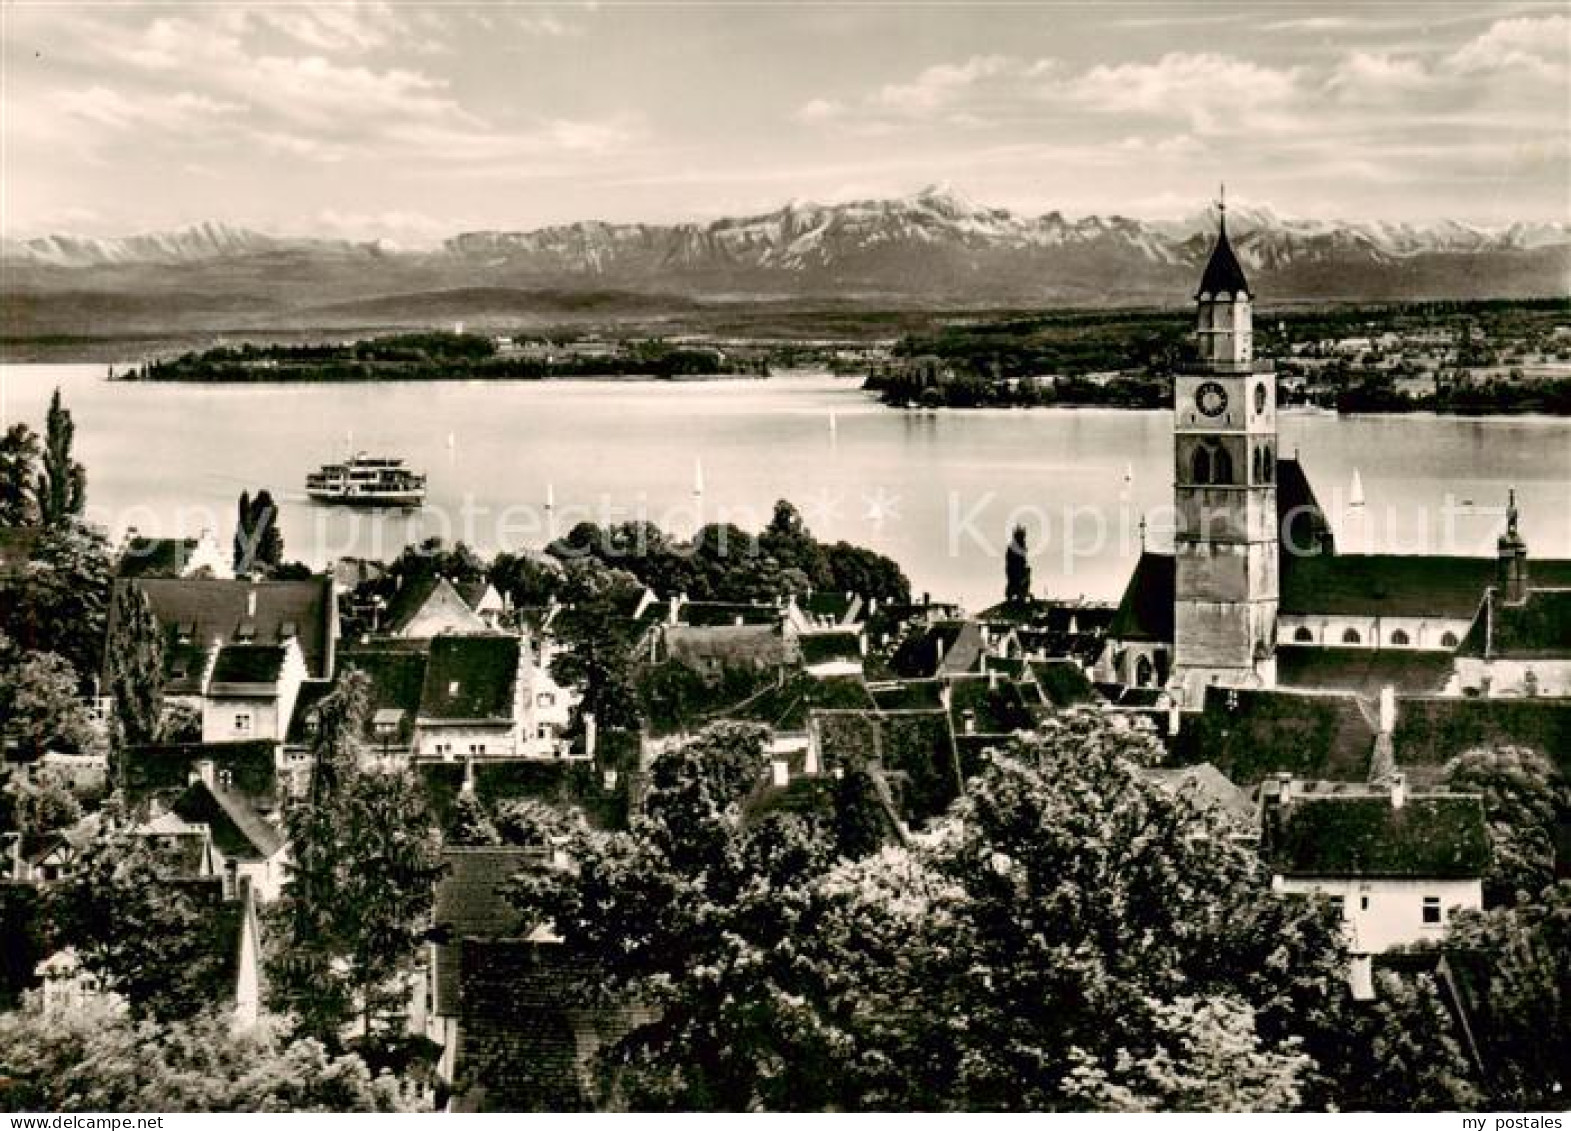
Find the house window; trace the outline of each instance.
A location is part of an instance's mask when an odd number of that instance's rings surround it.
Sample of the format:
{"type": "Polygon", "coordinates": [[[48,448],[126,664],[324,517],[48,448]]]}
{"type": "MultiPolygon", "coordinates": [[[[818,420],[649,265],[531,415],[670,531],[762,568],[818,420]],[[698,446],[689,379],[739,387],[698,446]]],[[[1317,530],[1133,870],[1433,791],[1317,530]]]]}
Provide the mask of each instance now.
{"type": "Polygon", "coordinates": [[[1454,648],[1458,646],[1459,642],[1455,633],[1448,631],[1442,635],[1440,642],[1441,646],[1449,648],[1454,648]]]}
{"type": "Polygon", "coordinates": [[[451,754],[452,748],[450,743],[443,742],[436,744],[434,748],[437,755],[445,758],[451,754]]]}
{"type": "Polygon", "coordinates": [[[1422,907],[1422,922],[1426,925],[1439,925],[1442,921],[1442,915],[1439,897],[1424,897],[1422,907]]]}
{"type": "Polygon", "coordinates": [[[252,716],[248,713],[235,714],[234,721],[234,730],[238,733],[249,733],[252,725],[252,716]]]}
{"type": "Polygon", "coordinates": [[[1410,637],[1403,629],[1398,629],[1392,632],[1390,639],[1390,643],[1395,646],[1406,646],[1410,644],[1410,637]]]}
{"type": "Polygon", "coordinates": [[[486,752],[486,744],[471,744],[469,747],[469,754],[472,756],[483,756],[486,752]]]}
{"type": "Polygon", "coordinates": [[[546,708],[553,707],[555,702],[555,697],[553,693],[541,693],[537,695],[536,703],[538,707],[546,708]]]}
{"type": "Polygon", "coordinates": [[[1314,638],[1312,633],[1308,627],[1299,627],[1295,631],[1293,640],[1298,643],[1312,643],[1314,638]]]}
{"type": "Polygon", "coordinates": [[[1356,645],[1361,643],[1361,635],[1355,628],[1347,628],[1342,635],[1342,642],[1345,644],[1352,644],[1356,645]]]}
{"type": "Polygon", "coordinates": [[[1365,895],[1360,897],[1360,910],[1366,911],[1369,909],[1370,901],[1369,896],[1365,895]]]}

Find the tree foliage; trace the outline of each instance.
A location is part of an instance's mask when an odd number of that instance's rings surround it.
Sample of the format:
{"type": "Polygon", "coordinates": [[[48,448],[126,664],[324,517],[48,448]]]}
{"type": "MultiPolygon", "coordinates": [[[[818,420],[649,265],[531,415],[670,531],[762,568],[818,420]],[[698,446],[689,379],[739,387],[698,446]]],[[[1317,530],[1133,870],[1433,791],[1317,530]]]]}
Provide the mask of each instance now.
{"type": "Polygon", "coordinates": [[[42,468],[38,479],[37,495],[40,518],[45,525],[54,526],[71,521],[81,514],[85,506],[86,474],[83,466],[74,460],[73,449],[75,426],[71,414],[62,404],[60,391],[57,387],[52,395],[46,418],[46,428],[42,451],[42,468]]]}
{"type": "Polygon", "coordinates": [[[283,564],[284,545],[278,522],[278,509],[269,491],[264,488],[253,497],[243,490],[240,496],[237,510],[237,523],[233,543],[233,565],[237,576],[257,572],[269,573],[283,564]]]}
{"type": "Polygon", "coordinates": [[[931,837],[852,860],[835,840],[831,812],[756,812],[752,806],[766,765],[762,732],[727,723],[654,763],[646,812],[626,835],[580,837],[573,850],[577,873],[531,873],[517,880],[517,900],[606,969],[608,981],[661,1013],[606,1053],[606,1079],[628,1105],[653,1108],[1036,1109],[1171,1106],[1275,1109],[1312,1102],[1329,1067],[1311,1059],[1319,1036],[1303,1018],[1319,1014],[1328,1033],[1340,1031],[1345,993],[1340,935],[1326,906],[1274,898],[1258,858],[1193,799],[1151,785],[1139,769],[1159,752],[1153,739],[1088,716],[1068,716],[994,761],[972,781],[958,809],[931,837]]]}
{"type": "Polygon", "coordinates": [[[89,527],[73,522],[64,522],[47,530],[35,546],[32,559],[20,579],[7,589],[6,600],[0,603],[0,629],[23,651],[58,653],[69,662],[80,678],[100,671],[112,572],[109,548],[103,536],[89,527]]]}
{"type": "Polygon", "coordinates": [[[272,985],[279,1007],[293,1014],[303,1032],[335,1045],[346,1025],[357,1019],[368,1037],[401,1008],[408,992],[404,980],[430,927],[434,883],[441,873],[440,842],[416,779],[406,770],[364,769],[360,740],[368,699],[367,677],[358,672],[349,674],[319,705],[310,798],[289,811],[288,829],[295,862],[277,917],[286,937],[274,963],[272,985]]]}
{"type": "Polygon", "coordinates": [[[69,875],[46,889],[45,914],[50,942],[57,949],[72,947],[81,965],[97,977],[102,988],[122,996],[136,1016],[190,1018],[233,991],[226,983],[234,958],[224,950],[233,943],[233,936],[213,930],[213,892],[210,886],[174,881],[181,870],[177,861],[150,839],[108,826],[80,852],[69,875]]]}
{"type": "Polygon", "coordinates": [[[38,437],[25,422],[16,422],[0,436],[0,527],[28,527],[40,523],[37,490],[38,462],[41,452],[38,437]]]}
{"type": "Polygon", "coordinates": [[[386,1074],[374,1078],[358,1056],[331,1056],[321,1043],[308,1039],[291,1041],[267,1025],[235,1033],[228,1018],[216,1011],[177,1021],[127,1017],[102,1008],[46,1017],[34,1005],[0,1016],[0,1074],[8,1085],[0,1090],[0,1108],[11,1111],[326,1112],[389,1112],[422,1110],[415,1091],[386,1074]]]}
{"type": "Polygon", "coordinates": [[[164,638],[148,596],[138,585],[122,585],[113,598],[118,604],[105,649],[106,692],[114,699],[117,718],[127,742],[137,744],[155,741],[159,735],[163,705],[162,694],[164,659],[164,638]]]}
{"type": "Polygon", "coordinates": [[[1555,876],[1555,833],[1560,822],[1571,816],[1571,789],[1551,761],[1533,749],[1507,747],[1470,750],[1451,760],[1444,769],[1447,788],[1482,796],[1489,827],[1493,859],[1484,878],[1486,904],[1509,904],[1539,893],[1555,876]]]}
{"type": "Polygon", "coordinates": [[[0,713],[5,737],[16,744],[18,752],[27,759],[36,759],[48,749],[61,747],[72,752],[86,751],[94,742],[94,730],[85,705],[79,694],[79,679],[68,660],[51,652],[22,654],[14,664],[0,665],[0,713]]]}

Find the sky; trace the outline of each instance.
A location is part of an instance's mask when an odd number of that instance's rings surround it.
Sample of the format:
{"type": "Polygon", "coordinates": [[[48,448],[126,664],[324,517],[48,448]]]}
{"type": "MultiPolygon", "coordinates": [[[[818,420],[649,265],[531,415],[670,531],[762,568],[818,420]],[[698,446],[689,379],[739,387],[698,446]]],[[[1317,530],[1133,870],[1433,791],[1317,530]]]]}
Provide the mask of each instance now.
{"type": "Polygon", "coordinates": [[[1571,3],[1222,3],[438,3],[45,3],[0,0],[0,229],[14,239],[58,231],[110,236],[217,220],[273,232],[429,245],[459,231],[593,220],[666,222],[765,212],[789,201],[902,196],[942,182],[976,202],[1034,215],[1053,210],[1170,219],[1198,212],[1225,181],[1229,198],[1295,216],[1422,222],[1445,218],[1489,224],[1571,218],[1571,3]]]}

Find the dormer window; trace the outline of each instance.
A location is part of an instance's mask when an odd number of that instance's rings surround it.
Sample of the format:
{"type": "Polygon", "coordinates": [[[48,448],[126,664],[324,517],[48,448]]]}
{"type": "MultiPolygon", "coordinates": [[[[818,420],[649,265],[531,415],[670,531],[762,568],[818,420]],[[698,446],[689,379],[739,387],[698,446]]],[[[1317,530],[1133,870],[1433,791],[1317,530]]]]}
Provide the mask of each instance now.
{"type": "Polygon", "coordinates": [[[249,643],[254,642],[256,635],[256,626],[254,621],[249,619],[242,622],[237,630],[235,638],[239,643],[249,643]]]}
{"type": "Polygon", "coordinates": [[[196,629],[196,621],[182,621],[177,628],[177,641],[181,644],[189,644],[194,640],[196,629]]]}
{"type": "Polygon", "coordinates": [[[279,638],[286,641],[298,637],[298,627],[295,621],[284,621],[279,628],[279,638]]]}

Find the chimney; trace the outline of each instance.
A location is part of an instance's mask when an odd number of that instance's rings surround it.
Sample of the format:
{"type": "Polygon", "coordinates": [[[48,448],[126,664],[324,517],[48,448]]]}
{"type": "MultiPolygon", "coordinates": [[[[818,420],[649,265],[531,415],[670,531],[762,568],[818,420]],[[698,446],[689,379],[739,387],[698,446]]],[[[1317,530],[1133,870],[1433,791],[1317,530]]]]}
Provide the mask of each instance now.
{"type": "Polygon", "coordinates": [[[996,691],[998,687],[998,671],[994,668],[988,668],[988,685],[990,691],[996,691]]]}
{"type": "Polygon", "coordinates": [[[257,605],[257,596],[255,588],[248,589],[247,600],[247,611],[246,615],[248,619],[253,619],[256,617],[257,605]]]}
{"type": "Polygon", "coordinates": [[[1396,710],[1395,691],[1393,686],[1387,685],[1381,688],[1379,699],[1379,730],[1381,734],[1389,735],[1393,733],[1396,719],[1396,710]]]}
{"type": "Polygon", "coordinates": [[[788,785],[790,780],[790,774],[789,763],[782,759],[776,759],[771,762],[772,784],[776,787],[784,787],[788,785]]]}
{"type": "Polygon", "coordinates": [[[585,713],[583,717],[585,757],[592,759],[596,752],[597,726],[595,716],[591,713],[585,713]]]}
{"type": "Polygon", "coordinates": [[[1393,810],[1399,810],[1403,808],[1407,799],[1407,793],[1405,775],[1399,772],[1392,775],[1390,779],[1390,802],[1393,810]]]}
{"type": "Polygon", "coordinates": [[[194,768],[196,778],[211,789],[215,783],[215,763],[210,759],[201,759],[196,762],[194,768]]]}

